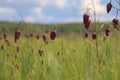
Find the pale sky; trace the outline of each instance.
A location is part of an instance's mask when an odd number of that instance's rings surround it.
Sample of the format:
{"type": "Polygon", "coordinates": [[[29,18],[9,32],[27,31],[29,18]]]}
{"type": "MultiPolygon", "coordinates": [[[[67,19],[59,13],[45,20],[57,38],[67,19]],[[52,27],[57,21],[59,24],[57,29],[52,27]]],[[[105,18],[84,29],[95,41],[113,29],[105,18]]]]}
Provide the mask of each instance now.
{"type": "MultiPolygon", "coordinates": [[[[29,22],[44,23],[48,23],[71,22],[81,22],[82,20],[82,15],[87,11],[85,10],[81,11],[79,10],[86,9],[87,5],[93,1],[91,0],[0,0],[0,21],[17,21],[17,22],[23,19],[24,21],[29,22]]],[[[115,17],[116,14],[114,13],[116,12],[113,8],[112,11],[108,14],[107,15],[106,8],[106,4],[111,0],[93,0],[94,2],[97,14],[97,19],[100,15],[100,21],[105,21],[110,20],[115,17]]],[[[114,0],[112,0],[112,4],[115,4],[115,6],[117,6],[114,0]]],[[[93,18],[93,14],[91,11],[91,18],[93,18]]],[[[92,5],[88,6],[91,7],[91,6],[92,5]]],[[[120,6],[118,6],[119,7],[120,9],[120,6]]]]}

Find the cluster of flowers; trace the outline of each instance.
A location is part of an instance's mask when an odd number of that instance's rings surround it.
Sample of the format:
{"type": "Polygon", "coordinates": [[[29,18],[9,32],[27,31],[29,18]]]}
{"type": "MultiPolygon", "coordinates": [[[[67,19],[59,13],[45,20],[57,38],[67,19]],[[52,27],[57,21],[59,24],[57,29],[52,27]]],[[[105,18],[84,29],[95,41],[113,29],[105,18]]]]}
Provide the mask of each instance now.
{"type": "MultiPolygon", "coordinates": [[[[119,30],[119,20],[116,15],[116,18],[113,18],[112,23],[115,29],[119,30]]],[[[113,6],[111,2],[111,1],[107,4],[106,9],[107,9],[107,13],[109,13],[111,10],[113,6]]]]}
{"type": "MultiPolygon", "coordinates": [[[[21,32],[20,29],[16,29],[14,33],[14,42],[17,43],[21,36],[21,32]]],[[[56,36],[57,36],[55,28],[54,30],[51,30],[49,34],[51,40],[55,40],[56,36]]],[[[48,43],[48,31],[44,31],[46,32],[41,36],[44,42],[47,43],[48,43]]],[[[9,39],[8,38],[8,34],[5,32],[4,31],[3,37],[8,46],[10,45],[9,39]]],[[[26,38],[33,37],[34,36],[34,32],[33,34],[32,32],[28,34],[27,33],[26,38]]],[[[38,51],[38,52],[40,55],[41,57],[43,53],[43,51],[41,47],[38,51]]],[[[20,48],[20,46],[16,46],[16,51],[19,52],[20,48]]],[[[40,36],[38,33],[36,36],[37,41],[39,39],[40,37],[40,36]]],[[[1,48],[1,50],[4,50],[4,45],[2,45],[1,48]]],[[[2,39],[1,35],[0,37],[0,41],[2,39]]]]}
{"type": "MultiPolygon", "coordinates": [[[[86,12],[83,16],[83,24],[86,32],[85,33],[85,38],[87,38],[89,33],[88,34],[90,26],[91,22],[91,21],[90,17],[89,12],[86,12]]],[[[114,28],[118,30],[119,30],[119,26],[120,28],[119,24],[119,20],[116,15],[116,18],[113,18],[112,23],[114,28]]],[[[106,5],[106,9],[107,13],[111,13],[110,12],[113,7],[112,3],[111,2],[112,0],[106,5]]],[[[107,26],[104,31],[105,32],[105,36],[109,36],[110,35],[111,29],[110,30],[109,26],[107,26]]],[[[96,39],[97,37],[96,31],[92,33],[92,39],[96,39]]]]}
{"type": "MultiPolygon", "coordinates": [[[[85,38],[87,38],[89,33],[88,32],[90,27],[91,21],[90,16],[88,12],[86,12],[83,16],[83,21],[84,27],[86,31],[85,34],[85,38]]],[[[92,39],[96,39],[96,32],[93,32],[92,35],[92,39]]]]}

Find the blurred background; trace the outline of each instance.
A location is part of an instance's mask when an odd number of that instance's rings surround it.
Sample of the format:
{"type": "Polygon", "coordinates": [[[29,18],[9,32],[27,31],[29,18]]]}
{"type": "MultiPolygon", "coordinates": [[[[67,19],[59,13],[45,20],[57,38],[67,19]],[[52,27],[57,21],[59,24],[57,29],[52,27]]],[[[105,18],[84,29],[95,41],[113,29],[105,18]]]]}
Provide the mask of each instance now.
{"type": "MultiPolygon", "coordinates": [[[[18,21],[24,20],[25,22],[36,23],[43,23],[47,24],[56,23],[68,23],[81,22],[82,20],[82,15],[87,11],[82,9],[86,9],[88,4],[92,2],[92,0],[0,0],[0,21],[5,21],[16,22],[20,22],[18,21]]],[[[113,8],[110,14],[107,14],[106,9],[106,4],[111,1],[109,0],[94,0],[95,8],[96,6],[97,17],[101,22],[110,21],[116,16],[116,12],[113,8]]],[[[112,0],[112,4],[115,4],[117,8],[118,7],[120,6],[117,3],[116,5],[116,0],[112,0]]],[[[93,20],[93,14],[91,11],[91,17],[93,20]]],[[[92,5],[88,6],[91,7],[91,6],[92,5]]]]}

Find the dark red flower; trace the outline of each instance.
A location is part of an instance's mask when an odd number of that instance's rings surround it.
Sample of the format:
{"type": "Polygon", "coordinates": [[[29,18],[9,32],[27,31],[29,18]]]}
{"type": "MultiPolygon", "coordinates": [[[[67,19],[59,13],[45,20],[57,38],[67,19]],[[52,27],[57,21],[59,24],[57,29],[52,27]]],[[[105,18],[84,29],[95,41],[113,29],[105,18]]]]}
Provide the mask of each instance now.
{"type": "Polygon", "coordinates": [[[54,30],[52,30],[50,34],[51,41],[52,39],[53,41],[56,37],[56,31],[54,30]]]}
{"type": "Polygon", "coordinates": [[[89,37],[88,36],[88,32],[85,32],[85,38],[89,37]]]}
{"type": "Polygon", "coordinates": [[[38,39],[39,41],[40,36],[38,33],[36,36],[37,41],[38,39]]]}
{"type": "Polygon", "coordinates": [[[30,34],[30,37],[33,37],[33,32],[30,32],[29,36],[30,34]]]}
{"type": "Polygon", "coordinates": [[[43,36],[42,37],[44,42],[47,43],[48,43],[48,38],[47,34],[43,34],[43,36]]]}
{"type": "Polygon", "coordinates": [[[8,38],[7,37],[7,33],[5,31],[4,33],[4,39],[8,38]]]}
{"type": "Polygon", "coordinates": [[[112,21],[113,25],[118,25],[119,24],[119,20],[116,18],[115,17],[112,21]]]}
{"type": "Polygon", "coordinates": [[[83,16],[83,22],[84,24],[88,23],[89,19],[89,14],[87,13],[86,12],[83,16]]]}
{"type": "Polygon", "coordinates": [[[90,26],[91,22],[91,20],[89,18],[89,14],[87,13],[86,12],[83,16],[83,22],[85,29],[87,29],[88,30],[90,26]]]}
{"type": "Polygon", "coordinates": [[[17,41],[20,37],[20,33],[21,35],[20,30],[17,29],[15,32],[15,37],[14,38],[16,43],[17,41]]]}
{"type": "Polygon", "coordinates": [[[90,19],[88,22],[87,21],[85,25],[84,23],[85,29],[89,29],[91,21],[90,19]]]}
{"type": "Polygon", "coordinates": [[[109,2],[106,7],[107,11],[108,14],[111,10],[112,8],[112,6],[111,2],[109,2]]]}
{"type": "Polygon", "coordinates": [[[109,36],[111,30],[109,29],[111,28],[106,28],[105,31],[105,35],[108,36],[109,36]]]}
{"type": "Polygon", "coordinates": [[[92,34],[92,38],[93,40],[96,39],[96,32],[93,32],[92,34]]]}
{"type": "Polygon", "coordinates": [[[7,37],[5,40],[5,41],[8,46],[10,45],[10,43],[7,37]]]}
{"type": "Polygon", "coordinates": [[[112,23],[115,29],[116,28],[118,31],[119,29],[119,19],[115,18],[112,20],[112,23]]]}

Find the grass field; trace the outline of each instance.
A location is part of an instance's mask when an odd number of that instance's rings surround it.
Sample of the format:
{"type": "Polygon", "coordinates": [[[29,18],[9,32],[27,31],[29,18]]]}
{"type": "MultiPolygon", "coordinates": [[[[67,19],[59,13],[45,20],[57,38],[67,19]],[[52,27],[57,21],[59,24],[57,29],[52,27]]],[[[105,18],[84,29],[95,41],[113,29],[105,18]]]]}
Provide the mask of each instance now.
{"type": "Polygon", "coordinates": [[[104,40],[103,38],[104,34],[103,32],[99,33],[98,40],[98,58],[96,55],[96,44],[95,40],[92,40],[91,35],[90,33],[88,38],[84,38],[83,35],[84,32],[82,26],[79,25],[81,24],[68,24],[69,27],[65,27],[64,23],[62,26],[64,25],[62,33],[60,26],[56,27],[57,32],[57,36],[55,40],[51,40],[49,37],[49,32],[48,35],[48,44],[46,44],[43,40],[41,36],[39,40],[34,37],[27,38],[23,35],[27,32],[30,32],[30,30],[34,32],[38,32],[42,35],[43,34],[45,29],[47,28],[51,29],[55,27],[52,25],[41,25],[44,26],[48,26],[46,27],[37,27],[39,24],[34,25],[34,28],[32,24],[21,24],[21,26],[27,26],[25,27],[19,27],[22,33],[20,38],[16,44],[14,41],[14,33],[15,29],[18,24],[14,23],[7,23],[2,22],[0,25],[1,35],[2,39],[0,41],[0,48],[1,46],[0,55],[0,80],[119,80],[120,78],[120,32],[116,30],[111,31],[111,34],[104,40]],[[3,37],[3,32],[7,32],[8,34],[9,45],[7,44],[6,43],[3,37]],[[43,53],[39,54],[38,50],[43,50],[43,53]],[[73,29],[69,28],[73,28],[74,26],[74,31],[69,31],[73,29]],[[76,25],[79,28],[75,28],[76,25]]]}

